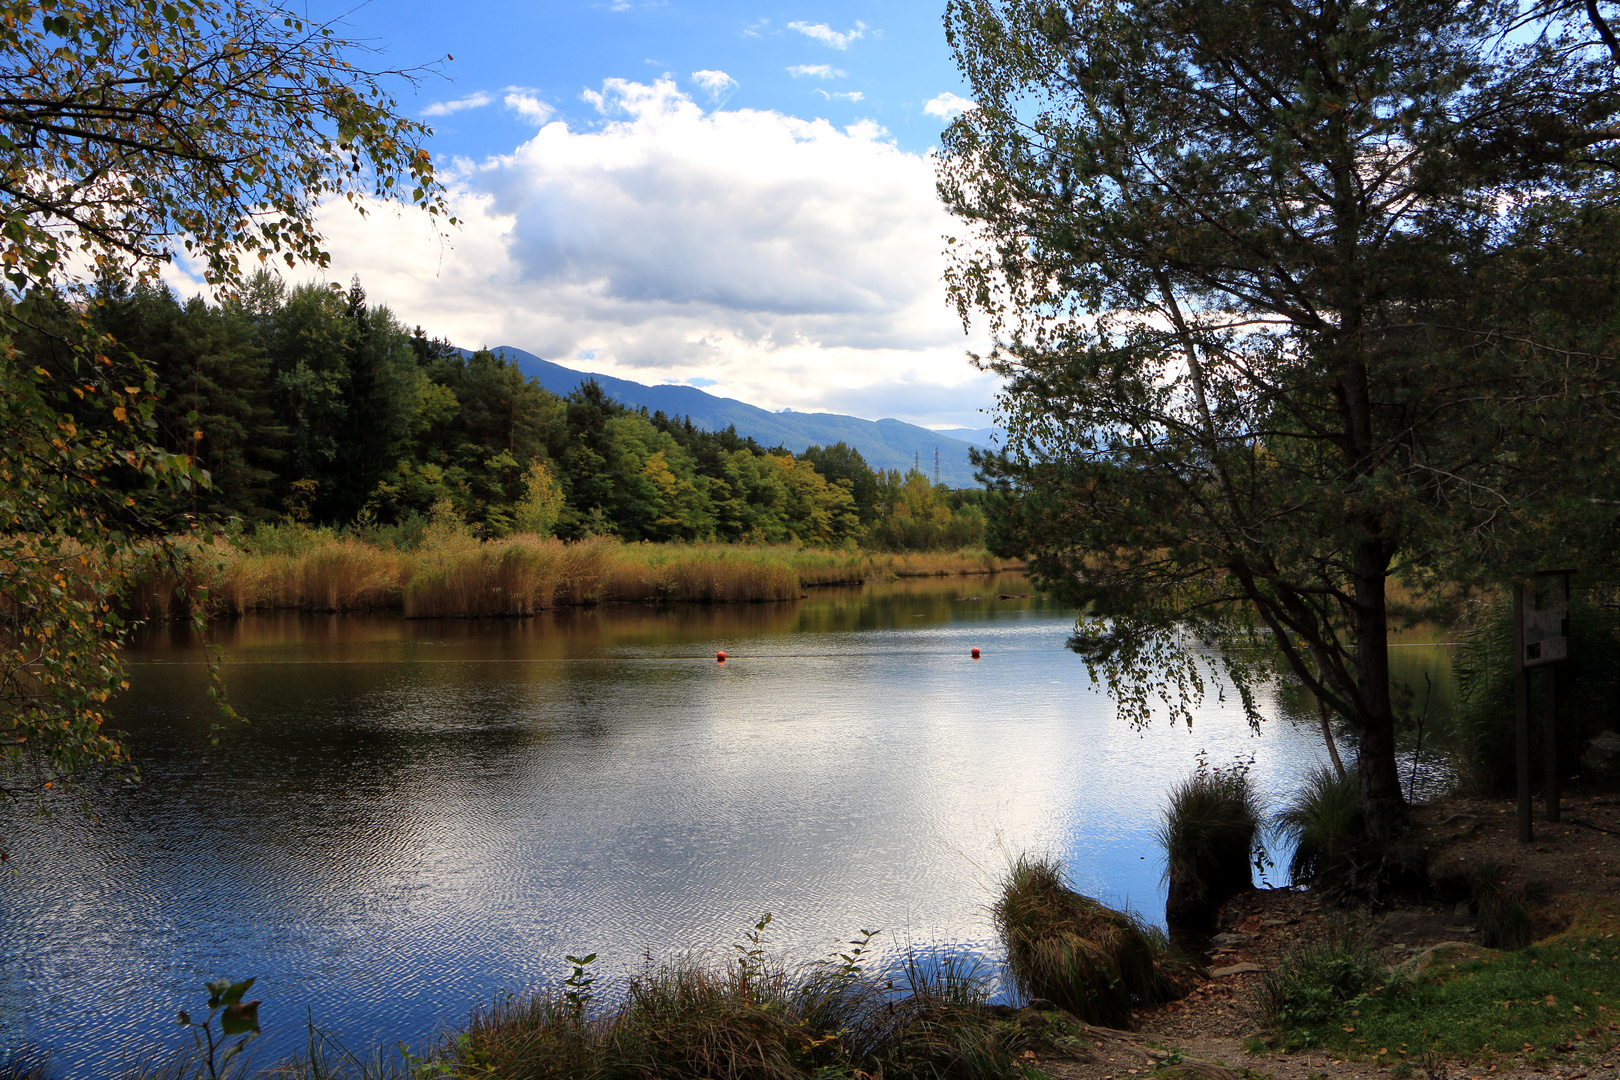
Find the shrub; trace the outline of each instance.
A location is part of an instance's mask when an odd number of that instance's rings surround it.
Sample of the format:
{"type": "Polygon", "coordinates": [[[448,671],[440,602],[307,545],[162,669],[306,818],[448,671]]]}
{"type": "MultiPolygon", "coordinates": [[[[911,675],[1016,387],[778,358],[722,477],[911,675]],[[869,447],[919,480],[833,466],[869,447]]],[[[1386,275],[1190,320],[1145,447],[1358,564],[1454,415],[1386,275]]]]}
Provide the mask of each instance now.
{"type": "Polygon", "coordinates": [[[1060,865],[1054,859],[1019,856],[1001,885],[1000,895],[992,909],[993,920],[1006,947],[1010,972],[1025,995],[1049,999],[1088,1022],[1117,1027],[1129,1025],[1133,1006],[1163,1003],[1179,995],[1178,965],[1170,958],[1168,943],[1163,934],[1132,917],[1072,891],[1064,884],[1060,865]]]}
{"type": "Polygon", "coordinates": [[[1248,762],[1229,769],[1213,768],[1202,756],[1194,774],[1172,787],[1156,837],[1166,853],[1166,876],[1170,885],[1166,913],[1172,922],[1209,922],[1220,904],[1237,892],[1252,888],[1251,864],[1255,861],[1263,807],[1248,780],[1248,762]]]}
{"type": "Polygon", "coordinates": [[[1284,1035],[1284,1042],[1290,1046],[1314,1044],[1313,1029],[1342,1023],[1342,1017],[1379,984],[1385,974],[1364,937],[1346,929],[1324,940],[1311,943],[1285,955],[1263,975],[1262,1002],[1270,1019],[1284,1035]]]}
{"type": "Polygon", "coordinates": [[[1351,771],[1342,777],[1334,770],[1322,766],[1308,775],[1304,786],[1273,818],[1273,828],[1278,835],[1294,844],[1294,851],[1289,864],[1290,879],[1296,884],[1328,886],[1348,881],[1354,872],[1356,856],[1364,837],[1363,808],[1358,775],[1351,771]]]}

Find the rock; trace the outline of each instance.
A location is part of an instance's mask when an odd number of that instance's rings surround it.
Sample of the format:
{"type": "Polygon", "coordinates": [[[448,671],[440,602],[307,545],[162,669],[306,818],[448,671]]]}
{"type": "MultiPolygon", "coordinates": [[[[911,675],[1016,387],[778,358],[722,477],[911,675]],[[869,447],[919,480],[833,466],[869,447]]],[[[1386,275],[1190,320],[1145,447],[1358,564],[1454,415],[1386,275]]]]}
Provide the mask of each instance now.
{"type": "Polygon", "coordinates": [[[1582,755],[1581,762],[1584,770],[1596,778],[1608,779],[1620,776],[1620,733],[1609,731],[1600,733],[1591,739],[1582,755]]]}
{"type": "Polygon", "coordinates": [[[1215,949],[1234,949],[1247,945],[1251,940],[1251,935],[1235,931],[1216,934],[1210,940],[1210,946],[1215,949]]]}
{"type": "Polygon", "coordinates": [[[1250,973],[1260,972],[1264,970],[1259,964],[1244,962],[1212,970],[1210,974],[1214,977],[1227,977],[1250,973]]]}

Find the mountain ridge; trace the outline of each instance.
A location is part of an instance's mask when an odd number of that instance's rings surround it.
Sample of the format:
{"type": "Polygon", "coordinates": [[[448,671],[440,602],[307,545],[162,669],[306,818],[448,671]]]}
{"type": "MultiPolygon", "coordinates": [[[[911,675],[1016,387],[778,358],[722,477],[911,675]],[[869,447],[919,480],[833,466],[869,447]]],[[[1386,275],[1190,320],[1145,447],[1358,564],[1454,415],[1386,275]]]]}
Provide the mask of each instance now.
{"type": "MultiPolygon", "coordinates": [[[[934,472],[934,452],[938,451],[938,480],[953,487],[977,486],[968,452],[975,446],[988,447],[988,442],[970,442],[891,418],[872,421],[837,413],[773,412],[735,399],[716,396],[695,387],[678,384],[649,384],[569,368],[512,346],[498,346],[488,351],[507,359],[549,391],[565,397],[586,379],[594,379],[613,399],[632,407],[664,412],[668,416],[689,416],[695,424],[711,431],[731,427],[767,446],[782,446],[797,454],[813,444],[826,446],[841,441],[857,449],[872,468],[908,470],[915,465],[931,476],[934,472]]],[[[956,429],[988,436],[995,429],[956,429]]]]}

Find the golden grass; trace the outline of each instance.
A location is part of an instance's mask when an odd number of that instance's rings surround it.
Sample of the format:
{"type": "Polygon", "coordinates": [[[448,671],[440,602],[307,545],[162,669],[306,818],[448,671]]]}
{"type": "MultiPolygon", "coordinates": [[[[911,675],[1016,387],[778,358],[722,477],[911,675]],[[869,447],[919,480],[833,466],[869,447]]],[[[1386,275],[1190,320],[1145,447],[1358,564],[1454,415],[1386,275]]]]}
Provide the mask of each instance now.
{"type": "Polygon", "coordinates": [[[560,604],[588,603],[597,597],[611,545],[600,540],[571,545],[530,534],[519,534],[498,541],[453,543],[425,549],[418,555],[404,590],[404,612],[407,617],[463,617],[528,616],[560,604]]]}
{"type": "Polygon", "coordinates": [[[980,548],[949,552],[891,553],[765,545],[621,543],[608,537],[570,543],[526,533],[482,541],[461,526],[431,527],[418,548],[406,551],[317,530],[291,539],[283,534],[263,551],[251,543],[176,541],[179,562],[158,560],[154,551],[144,552],[125,606],[133,617],[160,620],[184,614],[175,585],[183,579],[192,598],[205,589],[211,612],[234,614],[257,610],[340,612],[398,610],[412,618],[523,617],[557,607],[608,601],[691,603],[771,602],[795,599],[810,586],[997,571],[1002,565],[980,548]]]}

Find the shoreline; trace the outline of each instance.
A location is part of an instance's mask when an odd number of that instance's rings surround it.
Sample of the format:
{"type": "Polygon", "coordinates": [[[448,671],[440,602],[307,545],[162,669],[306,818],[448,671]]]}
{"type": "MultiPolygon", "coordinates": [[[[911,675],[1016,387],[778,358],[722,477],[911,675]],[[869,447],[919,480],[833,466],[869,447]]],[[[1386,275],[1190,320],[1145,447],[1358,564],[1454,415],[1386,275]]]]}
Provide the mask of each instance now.
{"type": "Polygon", "coordinates": [[[798,600],[811,588],[862,586],[883,581],[1024,572],[1025,564],[998,559],[982,548],[905,552],[813,548],[794,545],[628,544],[602,538],[570,543],[525,533],[486,541],[462,533],[436,537],[416,548],[400,549],[359,539],[310,533],[291,544],[260,548],[219,539],[212,542],[178,541],[179,566],[152,557],[125,600],[129,617],[156,622],[185,617],[200,597],[209,619],[236,617],[252,611],[305,611],[313,613],[399,612],[406,618],[528,617],[544,611],[614,602],[661,604],[735,604],[798,600]]]}

